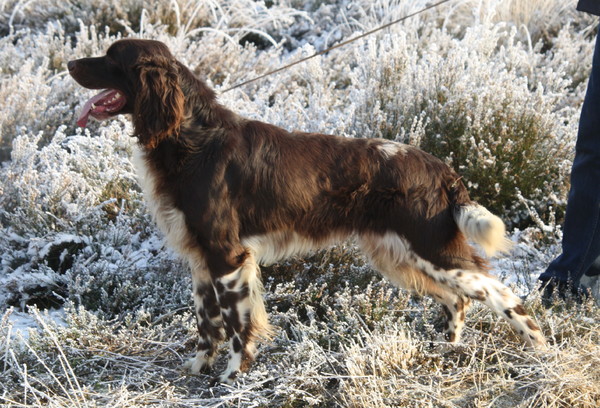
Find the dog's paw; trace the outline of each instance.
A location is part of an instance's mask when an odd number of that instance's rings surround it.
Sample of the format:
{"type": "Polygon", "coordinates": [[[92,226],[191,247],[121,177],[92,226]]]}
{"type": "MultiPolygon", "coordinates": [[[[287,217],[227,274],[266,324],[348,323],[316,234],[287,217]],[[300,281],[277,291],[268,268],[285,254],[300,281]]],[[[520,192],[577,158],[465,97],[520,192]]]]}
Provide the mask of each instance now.
{"type": "Polygon", "coordinates": [[[218,381],[223,384],[225,384],[232,385],[237,377],[239,373],[239,371],[231,371],[227,370],[218,377],[218,381]]]}
{"type": "Polygon", "coordinates": [[[214,362],[215,358],[210,356],[207,356],[206,352],[197,352],[195,356],[187,361],[183,365],[183,369],[193,374],[206,373],[210,371],[214,362]]]}
{"type": "Polygon", "coordinates": [[[224,384],[229,385],[233,385],[233,384],[239,373],[240,372],[231,372],[229,373],[224,373],[220,375],[216,376],[214,376],[211,380],[209,384],[210,387],[215,387],[224,384]]]}

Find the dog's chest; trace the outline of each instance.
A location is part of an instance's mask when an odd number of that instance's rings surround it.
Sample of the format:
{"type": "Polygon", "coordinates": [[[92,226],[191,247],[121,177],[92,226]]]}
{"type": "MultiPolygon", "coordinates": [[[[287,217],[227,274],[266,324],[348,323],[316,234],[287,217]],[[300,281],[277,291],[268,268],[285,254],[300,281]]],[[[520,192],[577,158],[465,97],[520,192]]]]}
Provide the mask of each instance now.
{"type": "Polygon", "coordinates": [[[146,153],[136,147],[133,157],[133,163],[137,171],[139,184],[142,189],[147,207],[157,225],[164,235],[168,246],[183,256],[189,257],[196,248],[186,223],[184,213],[175,206],[172,198],[158,188],[157,178],[155,172],[150,165],[146,153]]]}

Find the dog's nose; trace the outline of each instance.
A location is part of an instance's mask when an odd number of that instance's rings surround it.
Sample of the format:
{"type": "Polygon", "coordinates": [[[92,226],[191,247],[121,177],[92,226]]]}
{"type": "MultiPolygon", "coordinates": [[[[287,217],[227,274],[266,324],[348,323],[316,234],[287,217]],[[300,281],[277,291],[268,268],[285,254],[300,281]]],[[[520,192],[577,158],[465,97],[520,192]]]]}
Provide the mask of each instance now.
{"type": "Polygon", "coordinates": [[[74,70],[76,65],[76,61],[72,60],[67,63],[67,66],[69,71],[73,71],[74,70]]]}

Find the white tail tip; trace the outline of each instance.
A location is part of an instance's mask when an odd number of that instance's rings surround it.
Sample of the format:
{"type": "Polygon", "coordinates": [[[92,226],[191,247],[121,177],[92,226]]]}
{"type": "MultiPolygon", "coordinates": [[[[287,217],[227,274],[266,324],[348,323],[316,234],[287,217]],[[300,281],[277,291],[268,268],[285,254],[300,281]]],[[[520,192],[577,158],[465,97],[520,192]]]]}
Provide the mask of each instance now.
{"type": "Polygon", "coordinates": [[[468,238],[481,246],[489,258],[499,252],[504,253],[508,253],[514,244],[506,236],[506,228],[502,220],[482,206],[476,204],[459,207],[455,214],[455,220],[459,228],[468,238]]]}

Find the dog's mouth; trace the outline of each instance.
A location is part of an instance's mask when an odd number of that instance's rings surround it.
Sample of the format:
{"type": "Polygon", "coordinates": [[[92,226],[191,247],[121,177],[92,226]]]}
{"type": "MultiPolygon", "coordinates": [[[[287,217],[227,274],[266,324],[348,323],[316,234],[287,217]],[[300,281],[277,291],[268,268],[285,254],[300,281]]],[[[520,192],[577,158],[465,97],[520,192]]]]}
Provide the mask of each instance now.
{"type": "Polygon", "coordinates": [[[81,127],[86,127],[89,116],[91,116],[99,120],[103,120],[115,115],[126,106],[127,100],[123,93],[114,89],[107,89],[89,99],[84,105],[77,121],[77,125],[81,127]]]}

